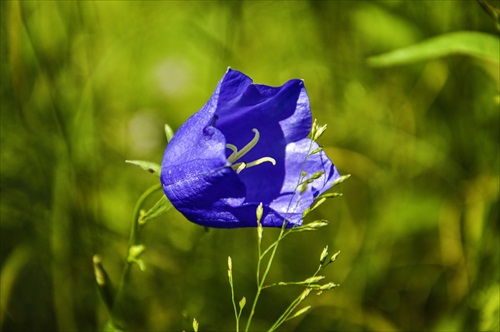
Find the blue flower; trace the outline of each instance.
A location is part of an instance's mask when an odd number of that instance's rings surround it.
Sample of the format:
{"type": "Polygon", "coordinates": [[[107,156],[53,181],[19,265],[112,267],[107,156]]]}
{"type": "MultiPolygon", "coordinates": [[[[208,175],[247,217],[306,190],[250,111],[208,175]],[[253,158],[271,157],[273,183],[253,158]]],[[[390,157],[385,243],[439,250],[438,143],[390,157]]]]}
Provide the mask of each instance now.
{"type": "Polygon", "coordinates": [[[307,137],[312,127],[312,118],[308,97],[302,80],[290,80],[280,87],[252,84],[252,80],[241,72],[228,69],[209,100],[203,108],[189,118],[177,131],[167,146],[161,168],[161,180],[164,192],[175,208],[189,220],[200,225],[219,228],[256,227],[256,208],[262,202],[263,212],[261,222],[264,227],[281,227],[285,221],[288,228],[301,225],[303,213],[317,197],[331,187],[339,174],[330,160],[314,141],[307,137]]]}

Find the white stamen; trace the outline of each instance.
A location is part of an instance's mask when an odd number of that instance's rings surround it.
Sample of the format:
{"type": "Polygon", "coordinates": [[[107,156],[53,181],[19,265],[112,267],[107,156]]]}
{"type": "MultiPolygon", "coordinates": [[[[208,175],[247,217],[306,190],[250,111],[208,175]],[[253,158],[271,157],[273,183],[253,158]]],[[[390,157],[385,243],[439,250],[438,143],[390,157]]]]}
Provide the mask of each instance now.
{"type": "Polygon", "coordinates": [[[274,158],[268,157],[262,157],[264,158],[260,158],[254,161],[250,162],[246,164],[246,168],[248,168],[261,164],[265,162],[269,162],[273,164],[274,165],[276,165],[276,162],[274,158]]]}
{"type": "MultiPolygon", "coordinates": [[[[245,146],[239,151],[237,151],[236,147],[233,145],[229,144],[232,147],[229,147],[230,149],[234,151],[232,148],[233,146],[236,150],[236,151],[228,157],[228,161],[231,163],[239,159],[254,147],[257,143],[260,137],[259,131],[255,128],[251,130],[255,133],[255,134],[254,138],[245,146]]],[[[228,147],[228,143],[227,145],[226,143],[226,147],[228,147]]]]}
{"type": "Polygon", "coordinates": [[[275,158],[269,157],[263,157],[256,160],[248,163],[244,162],[239,162],[234,164],[232,163],[236,161],[242,157],[252,149],[257,143],[259,141],[260,135],[258,130],[254,128],[252,130],[255,134],[254,138],[245,146],[240,150],[238,151],[237,147],[231,144],[226,144],[226,147],[234,152],[226,159],[233,165],[231,166],[238,174],[244,169],[249,168],[261,164],[265,162],[269,162],[276,166],[275,158]]]}
{"type": "Polygon", "coordinates": [[[245,162],[241,162],[239,163],[238,163],[232,166],[232,168],[236,170],[237,174],[239,174],[242,170],[246,168],[246,164],[245,162]]]}
{"type": "Polygon", "coordinates": [[[231,144],[226,144],[226,148],[228,148],[234,152],[228,157],[228,159],[232,157],[233,155],[234,154],[238,152],[237,147],[231,144]]]}

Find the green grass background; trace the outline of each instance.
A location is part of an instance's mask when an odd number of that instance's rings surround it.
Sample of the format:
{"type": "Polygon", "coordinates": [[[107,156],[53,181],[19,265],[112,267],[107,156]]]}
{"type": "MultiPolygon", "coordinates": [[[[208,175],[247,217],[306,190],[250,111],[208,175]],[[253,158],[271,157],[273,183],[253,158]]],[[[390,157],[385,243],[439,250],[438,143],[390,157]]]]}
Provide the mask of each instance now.
{"type": "MultiPolygon", "coordinates": [[[[327,218],[331,224],[317,232],[295,234],[284,241],[270,276],[271,281],[301,280],[313,273],[324,246],[343,251],[336,262],[327,268],[327,279],[342,286],[320,296],[313,294],[305,302],[314,309],[284,325],[282,331],[499,331],[499,63],[463,54],[436,57],[399,65],[371,66],[367,58],[454,31],[479,31],[499,38],[495,22],[477,1],[394,1],[2,1],[0,5],[1,31],[1,274],[0,315],[2,331],[92,331],[102,329],[108,320],[105,308],[97,295],[91,257],[99,253],[111,278],[117,283],[123,265],[135,200],[158,179],[125,162],[126,158],[161,162],[166,141],[162,125],[167,123],[175,130],[205,103],[228,66],[242,71],[259,83],[277,86],[292,78],[304,78],[314,116],[329,129],[319,141],[342,173],[353,176],[340,187],[344,197],[327,202],[308,218],[327,218]]],[[[256,230],[204,230],[173,210],[148,224],[141,233],[147,271],[141,272],[135,265],[125,307],[131,328],[143,331],[189,331],[194,316],[200,324],[200,331],[231,331],[235,327],[227,276],[227,255],[232,257],[237,298],[251,300],[255,290],[256,230]]],[[[291,287],[266,290],[255,315],[255,331],[269,327],[301,289],[291,287]]],[[[263,236],[269,240],[278,233],[267,228],[263,236]]],[[[498,0],[488,3],[499,8],[498,0]]]]}

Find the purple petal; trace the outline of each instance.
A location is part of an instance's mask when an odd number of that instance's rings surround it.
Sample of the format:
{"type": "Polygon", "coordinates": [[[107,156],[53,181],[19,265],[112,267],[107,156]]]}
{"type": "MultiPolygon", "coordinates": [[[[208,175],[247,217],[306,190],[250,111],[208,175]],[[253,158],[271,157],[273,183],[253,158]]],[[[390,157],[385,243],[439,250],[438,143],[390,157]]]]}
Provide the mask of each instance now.
{"type": "Polygon", "coordinates": [[[255,212],[259,203],[263,203],[264,209],[262,225],[272,227],[281,227],[286,219],[289,227],[301,224],[303,211],[308,208],[319,195],[331,187],[334,181],[340,175],[323,151],[307,157],[307,155],[319,146],[306,137],[311,129],[311,113],[307,94],[302,80],[291,80],[279,87],[252,84],[251,79],[240,72],[228,69],[207,104],[184,123],[175,134],[167,147],[162,164],[161,180],[165,193],[175,207],[191,221],[205,226],[227,228],[257,226],[255,212]],[[267,162],[244,170],[238,174],[232,168],[227,158],[232,151],[225,147],[228,142],[240,149],[252,140],[254,127],[260,132],[260,140],[249,152],[234,162],[249,162],[265,157],[274,158],[276,165],[267,162]],[[325,173],[306,187],[301,194],[297,189],[302,171],[310,175],[321,171],[325,173]]]}

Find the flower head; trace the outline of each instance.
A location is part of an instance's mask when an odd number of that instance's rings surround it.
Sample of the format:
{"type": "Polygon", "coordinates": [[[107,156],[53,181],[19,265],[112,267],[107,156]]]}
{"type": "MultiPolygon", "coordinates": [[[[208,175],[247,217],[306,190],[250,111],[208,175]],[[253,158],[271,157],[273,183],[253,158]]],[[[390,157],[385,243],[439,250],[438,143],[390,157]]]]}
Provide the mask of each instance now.
{"type": "Polygon", "coordinates": [[[253,84],[251,79],[239,71],[228,69],[206,105],[186,121],[173,136],[166,149],[161,167],[161,180],[164,192],[174,206],[189,220],[200,225],[219,228],[256,227],[256,209],[262,202],[263,210],[260,223],[265,227],[281,227],[285,221],[287,228],[302,224],[302,214],[320,194],[330,188],[339,175],[335,167],[323,151],[310,154],[320,146],[307,137],[311,130],[312,119],[308,97],[302,80],[294,79],[279,87],[253,84]],[[299,184],[314,174],[313,178],[299,189],[299,184]]]}

